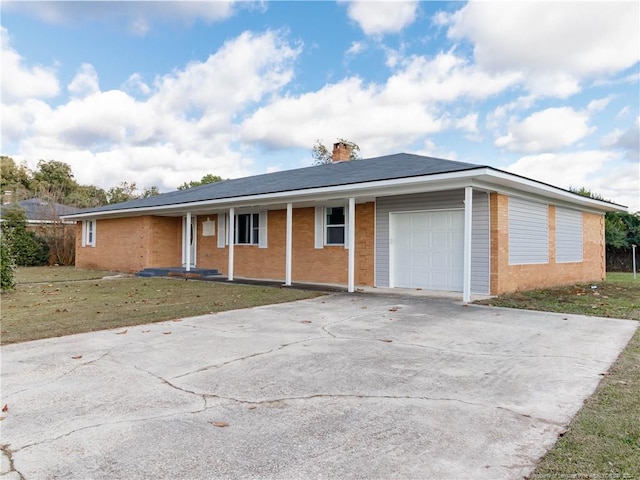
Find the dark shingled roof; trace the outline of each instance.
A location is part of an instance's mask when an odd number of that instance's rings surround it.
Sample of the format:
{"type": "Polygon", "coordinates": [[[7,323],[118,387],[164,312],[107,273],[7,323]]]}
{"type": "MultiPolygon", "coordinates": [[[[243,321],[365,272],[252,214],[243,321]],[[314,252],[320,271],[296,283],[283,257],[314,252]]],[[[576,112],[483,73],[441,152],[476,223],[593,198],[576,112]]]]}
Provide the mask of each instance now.
{"type": "Polygon", "coordinates": [[[375,181],[396,179],[461,171],[485,167],[480,165],[404,153],[302,168],[221,181],[184,190],[180,190],[146,198],[85,210],[81,213],[115,211],[124,209],[145,208],[255,195],[267,194],[316,188],[356,184],[375,181]]]}
{"type": "MultiPolygon", "coordinates": [[[[18,202],[19,207],[25,211],[27,221],[35,222],[42,221],[48,222],[51,221],[59,221],[60,216],[68,215],[80,212],[81,209],[37,198],[34,198],[18,202]]],[[[11,208],[11,204],[3,206],[3,209],[11,208]]]]}

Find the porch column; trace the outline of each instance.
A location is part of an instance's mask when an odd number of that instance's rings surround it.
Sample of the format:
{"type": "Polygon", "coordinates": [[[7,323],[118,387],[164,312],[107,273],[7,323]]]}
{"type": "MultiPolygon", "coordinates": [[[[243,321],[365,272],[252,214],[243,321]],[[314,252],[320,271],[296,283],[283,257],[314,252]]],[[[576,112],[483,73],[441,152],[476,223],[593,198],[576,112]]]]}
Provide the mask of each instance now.
{"type": "Polygon", "coordinates": [[[227,281],[233,281],[233,277],[234,273],[233,271],[234,265],[234,254],[235,232],[235,210],[233,206],[229,210],[228,247],[228,266],[227,281]]]}
{"type": "Polygon", "coordinates": [[[464,238],[463,277],[463,302],[467,303],[470,302],[471,296],[471,269],[472,247],[472,204],[473,188],[469,186],[465,188],[464,213],[464,238]]]}
{"type": "Polygon", "coordinates": [[[191,213],[187,212],[186,216],[185,229],[185,268],[186,272],[190,272],[191,252],[191,245],[192,239],[191,226],[192,222],[191,213]]]}
{"type": "Polygon", "coordinates": [[[292,274],[292,203],[287,203],[286,218],[286,249],[285,282],[285,286],[291,286],[292,274]]]}
{"type": "Polygon", "coordinates": [[[352,294],[355,290],[355,238],[356,234],[355,223],[355,197],[350,197],[348,201],[348,274],[348,292],[352,294]]]}

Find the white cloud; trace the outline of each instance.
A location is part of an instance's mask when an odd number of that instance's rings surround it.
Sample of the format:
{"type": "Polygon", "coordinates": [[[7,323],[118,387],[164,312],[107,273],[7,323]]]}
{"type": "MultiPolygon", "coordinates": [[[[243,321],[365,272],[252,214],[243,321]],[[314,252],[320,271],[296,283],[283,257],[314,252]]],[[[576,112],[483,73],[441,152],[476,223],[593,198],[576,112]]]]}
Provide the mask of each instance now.
{"type": "Polygon", "coordinates": [[[206,173],[214,173],[227,178],[251,174],[252,158],[238,151],[235,119],[292,80],[294,62],[302,47],[284,42],[278,32],[267,32],[261,35],[245,33],[227,42],[205,61],[190,63],[184,68],[158,78],[152,86],[146,85],[138,74],[131,75],[126,85],[147,94],[138,99],[122,90],[100,91],[98,74],[92,65],[83,64],[68,87],[72,96],[70,100],[55,107],[36,100],[23,101],[9,109],[3,109],[3,114],[15,128],[3,133],[3,139],[20,143],[17,156],[33,162],[40,158],[55,158],[69,163],[80,182],[94,184],[107,188],[123,180],[136,181],[139,186],[157,185],[162,189],[173,189],[182,182],[199,178],[206,173]]]}
{"type": "MultiPolygon", "coordinates": [[[[640,116],[633,123],[627,131],[616,129],[602,138],[602,143],[605,148],[619,149],[625,151],[625,155],[626,159],[639,164],[640,152],[640,116]]],[[[640,177],[638,180],[638,187],[640,191],[640,177]]]]}
{"type": "Polygon", "coordinates": [[[43,2],[39,1],[9,2],[3,5],[3,9],[24,12],[50,24],[69,24],[93,22],[111,22],[125,26],[130,33],[137,36],[144,36],[151,28],[153,23],[178,23],[189,24],[198,18],[207,22],[219,21],[229,17],[233,14],[235,1],[211,0],[194,2],[170,1],[121,1],[117,2],[67,1],[53,1],[43,2]]]}
{"type": "Polygon", "coordinates": [[[92,65],[84,62],[80,67],[74,78],[67,87],[72,97],[81,98],[94,94],[100,91],[98,77],[97,73],[92,65]]]}
{"type": "Polygon", "coordinates": [[[348,2],[348,16],[358,24],[365,34],[374,36],[400,32],[405,27],[413,23],[416,17],[418,5],[418,1],[393,1],[375,2],[368,0],[356,0],[348,2]]]}
{"type": "Polygon", "coordinates": [[[565,96],[578,92],[580,81],[586,78],[617,73],[631,67],[640,60],[640,29],[638,25],[640,6],[638,2],[519,2],[469,2],[464,7],[452,14],[439,13],[434,19],[436,23],[449,25],[448,35],[452,39],[469,39],[474,45],[474,56],[479,66],[489,71],[509,71],[514,70],[526,73],[526,82],[532,93],[565,96]]]}
{"type": "Polygon", "coordinates": [[[506,168],[507,171],[566,189],[570,187],[578,188],[584,187],[616,203],[629,206],[631,211],[636,211],[640,209],[638,182],[640,172],[638,164],[627,165],[623,168],[618,167],[620,156],[616,152],[597,150],[589,150],[558,154],[548,153],[523,157],[513,164],[506,168]]]}
{"type": "MultiPolygon", "coordinates": [[[[440,103],[453,102],[462,98],[481,99],[500,92],[517,81],[519,77],[511,75],[491,75],[481,72],[461,58],[451,53],[441,53],[431,60],[420,57],[412,57],[406,60],[399,71],[383,84],[366,84],[356,77],[347,78],[334,84],[329,84],[317,91],[295,96],[277,97],[242,123],[241,129],[243,139],[247,141],[258,141],[272,148],[294,147],[309,148],[317,138],[348,138],[362,146],[364,156],[383,154],[456,124],[440,111],[440,103]]],[[[471,133],[472,123],[477,122],[477,117],[470,116],[456,126],[471,133]]]]}
{"type": "Polygon", "coordinates": [[[366,50],[367,46],[365,42],[358,41],[354,41],[346,52],[346,55],[351,56],[355,56],[361,53],[365,50],[366,50]]]}
{"type": "Polygon", "coordinates": [[[59,86],[54,69],[37,66],[26,66],[22,58],[10,45],[9,35],[6,29],[0,26],[1,53],[0,51],[2,76],[1,87],[2,104],[17,102],[30,98],[50,98],[56,96],[59,92],[59,86]]]}
{"type": "Polygon", "coordinates": [[[568,107],[550,108],[532,114],[520,122],[513,120],[509,122],[508,133],[494,141],[496,147],[515,152],[544,152],[570,146],[592,133],[596,129],[588,125],[589,118],[587,113],[574,110],[568,107]]]}

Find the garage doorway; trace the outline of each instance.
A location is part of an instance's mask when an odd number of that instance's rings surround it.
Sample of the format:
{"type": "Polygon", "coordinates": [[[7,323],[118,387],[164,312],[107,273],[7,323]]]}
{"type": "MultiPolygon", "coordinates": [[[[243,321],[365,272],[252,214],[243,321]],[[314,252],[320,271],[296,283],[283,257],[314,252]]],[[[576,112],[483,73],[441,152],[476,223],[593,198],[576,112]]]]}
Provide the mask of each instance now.
{"type": "Polygon", "coordinates": [[[464,248],[464,209],[449,210],[390,213],[390,286],[402,288],[420,288],[433,290],[461,292],[463,287],[464,248]]]}

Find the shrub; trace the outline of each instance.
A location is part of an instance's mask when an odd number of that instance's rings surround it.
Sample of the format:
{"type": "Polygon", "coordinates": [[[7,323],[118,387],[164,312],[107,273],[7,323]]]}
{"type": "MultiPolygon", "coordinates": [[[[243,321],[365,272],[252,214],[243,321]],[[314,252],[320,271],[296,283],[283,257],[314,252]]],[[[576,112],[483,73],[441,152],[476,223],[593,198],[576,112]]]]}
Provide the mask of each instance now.
{"type": "Polygon", "coordinates": [[[4,232],[0,232],[0,287],[3,292],[14,288],[15,284],[14,275],[15,265],[10,246],[7,237],[4,232]]]}

